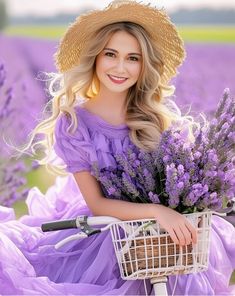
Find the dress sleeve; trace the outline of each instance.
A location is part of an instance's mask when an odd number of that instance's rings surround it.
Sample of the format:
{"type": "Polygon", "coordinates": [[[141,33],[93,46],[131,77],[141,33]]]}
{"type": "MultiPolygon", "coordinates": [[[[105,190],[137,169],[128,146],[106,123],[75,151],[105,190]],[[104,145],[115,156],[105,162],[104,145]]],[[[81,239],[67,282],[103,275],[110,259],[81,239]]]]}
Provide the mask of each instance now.
{"type": "Polygon", "coordinates": [[[55,139],[54,150],[57,156],[63,160],[64,164],[66,164],[66,170],[71,173],[83,171],[91,171],[91,164],[90,157],[91,143],[87,129],[83,125],[79,126],[80,120],[78,123],[78,127],[74,133],[69,133],[68,128],[71,122],[70,117],[65,114],[61,114],[56,123],[55,132],[55,139]]]}

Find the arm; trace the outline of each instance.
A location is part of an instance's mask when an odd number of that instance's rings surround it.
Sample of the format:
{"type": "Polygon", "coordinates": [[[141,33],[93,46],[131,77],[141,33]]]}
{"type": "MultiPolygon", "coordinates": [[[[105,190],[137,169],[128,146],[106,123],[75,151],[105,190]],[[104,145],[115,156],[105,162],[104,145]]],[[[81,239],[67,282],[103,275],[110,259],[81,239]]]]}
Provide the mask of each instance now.
{"type": "Polygon", "coordinates": [[[116,200],[105,198],[99,184],[95,178],[88,172],[80,172],[74,174],[75,179],[84,198],[93,215],[100,216],[102,215],[115,217],[121,220],[129,220],[149,218],[154,218],[153,211],[153,204],[142,204],[129,202],[120,200],[116,200]]]}
{"type": "Polygon", "coordinates": [[[94,215],[99,216],[103,215],[106,216],[112,216],[120,219],[121,220],[131,220],[149,218],[156,219],[164,229],[168,231],[173,241],[177,244],[183,245],[192,243],[196,243],[197,238],[196,235],[196,231],[184,216],[169,208],[162,205],[134,203],[125,201],[108,199],[104,197],[100,186],[96,179],[88,171],[82,171],[74,174],[75,179],[84,198],[88,206],[94,215]]]}

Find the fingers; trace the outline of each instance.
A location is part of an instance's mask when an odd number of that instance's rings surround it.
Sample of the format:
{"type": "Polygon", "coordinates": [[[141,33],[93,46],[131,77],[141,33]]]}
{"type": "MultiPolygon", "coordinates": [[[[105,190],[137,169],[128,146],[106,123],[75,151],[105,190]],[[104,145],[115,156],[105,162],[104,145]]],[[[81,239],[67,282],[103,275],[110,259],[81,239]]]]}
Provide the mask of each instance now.
{"type": "Polygon", "coordinates": [[[182,246],[192,244],[190,243],[196,244],[197,242],[197,231],[195,227],[193,227],[187,218],[181,214],[167,207],[163,206],[160,211],[157,212],[157,216],[156,219],[159,223],[169,234],[174,243],[182,246]]]}
{"type": "Polygon", "coordinates": [[[186,223],[179,224],[175,227],[167,230],[172,239],[175,244],[178,244],[182,246],[188,245],[192,243],[195,244],[197,243],[197,232],[195,228],[188,222],[186,223]]]}
{"type": "Polygon", "coordinates": [[[193,227],[189,221],[187,221],[186,226],[190,232],[191,234],[192,239],[192,243],[195,244],[197,243],[197,231],[195,227],[193,227]]]}
{"type": "Polygon", "coordinates": [[[180,245],[182,246],[191,244],[192,241],[191,234],[187,227],[183,224],[184,225],[179,225],[177,235],[179,235],[180,245]]]}
{"type": "Polygon", "coordinates": [[[180,227],[175,227],[177,228],[172,228],[167,230],[167,231],[169,234],[174,243],[183,246],[191,243],[191,238],[190,233],[186,227],[185,229],[186,231],[184,232],[180,227]],[[185,233],[186,232],[187,232],[187,234],[185,233]]]}
{"type": "Polygon", "coordinates": [[[173,229],[171,229],[167,231],[169,234],[171,238],[175,244],[180,244],[180,242],[176,234],[173,229]]]}

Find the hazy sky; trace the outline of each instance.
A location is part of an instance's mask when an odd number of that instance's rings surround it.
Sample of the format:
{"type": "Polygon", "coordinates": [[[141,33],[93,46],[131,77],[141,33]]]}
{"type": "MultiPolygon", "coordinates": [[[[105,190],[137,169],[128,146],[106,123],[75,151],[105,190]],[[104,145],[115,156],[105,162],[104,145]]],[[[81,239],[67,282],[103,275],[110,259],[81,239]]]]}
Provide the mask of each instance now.
{"type": "MultiPolygon", "coordinates": [[[[72,12],[74,13],[81,8],[89,6],[100,9],[108,5],[112,1],[108,0],[7,0],[8,8],[10,15],[16,15],[20,16],[25,15],[43,15],[47,16],[52,15],[63,12],[72,12]]],[[[191,8],[198,7],[205,7],[220,8],[231,7],[235,9],[235,0],[141,0],[145,3],[150,3],[159,7],[165,7],[169,11],[175,10],[176,8],[183,7],[191,8]]]]}

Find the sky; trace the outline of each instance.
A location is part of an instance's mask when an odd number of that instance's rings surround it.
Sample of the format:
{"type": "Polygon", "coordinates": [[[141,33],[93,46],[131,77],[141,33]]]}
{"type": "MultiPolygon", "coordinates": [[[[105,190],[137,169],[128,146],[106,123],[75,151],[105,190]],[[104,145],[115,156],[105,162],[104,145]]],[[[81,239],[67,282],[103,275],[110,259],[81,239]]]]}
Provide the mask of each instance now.
{"type": "MultiPolygon", "coordinates": [[[[108,0],[6,0],[8,7],[9,15],[14,16],[37,15],[52,16],[58,13],[74,13],[79,10],[85,7],[93,7],[97,9],[101,9],[108,5],[112,1],[108,0]]],[[[231,8],[235,9],[235,0],[142,0],[143,3],[151,3],[159,8],[163,7],[170,12],[175,10],[181,7],[190,8],[205,7],[218,8],[216,9],[225,8],[231,8]]]]}

